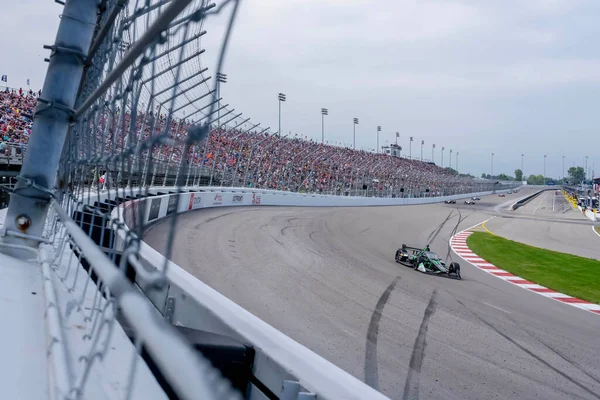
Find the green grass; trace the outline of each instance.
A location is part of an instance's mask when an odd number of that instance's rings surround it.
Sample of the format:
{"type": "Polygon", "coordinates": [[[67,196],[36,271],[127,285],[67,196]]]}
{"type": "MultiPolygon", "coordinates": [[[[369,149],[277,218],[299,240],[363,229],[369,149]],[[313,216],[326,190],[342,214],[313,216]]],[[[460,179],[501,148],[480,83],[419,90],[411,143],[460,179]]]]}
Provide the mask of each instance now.
{"type": "Polygon", "coordinates": [[[467,243],[471,250],[484,259],[500,268],[525,279],[562,293],[596,303],[600,303],[600,261],[534,247],[506,239],[483,232],[476,232],[468,237],[467,243]]]}
{"type": "Polygon", "coordinates": [[[596,231],[597,232],[600,234],[600,226],[595,226],[594,228],[596,231]]]}

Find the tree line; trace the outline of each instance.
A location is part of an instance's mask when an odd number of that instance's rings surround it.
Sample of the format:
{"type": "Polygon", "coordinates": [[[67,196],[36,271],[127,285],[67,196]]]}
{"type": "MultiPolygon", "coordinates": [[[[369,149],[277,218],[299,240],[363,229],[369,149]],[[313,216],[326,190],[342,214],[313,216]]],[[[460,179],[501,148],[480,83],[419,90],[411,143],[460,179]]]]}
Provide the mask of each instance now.
{"type": "Polygon", "coordinates": [[[528,185],[542,185],[546,183],[567,184],[578,184],[586,180],[586,176],[584,168],[580,166],[576,167],[570,167],[567,172],[569,178],[556,179],[549,177],[545,177],[541,174],[536,175],[534,174],[524,177],[522,169],[516,169],[514,172],[514,176],[507,175],[503,173],[496,175],[486,174],[484,173],[480,176],[485,179],[511,181],[521,181],[526,180],[528,185]]]}

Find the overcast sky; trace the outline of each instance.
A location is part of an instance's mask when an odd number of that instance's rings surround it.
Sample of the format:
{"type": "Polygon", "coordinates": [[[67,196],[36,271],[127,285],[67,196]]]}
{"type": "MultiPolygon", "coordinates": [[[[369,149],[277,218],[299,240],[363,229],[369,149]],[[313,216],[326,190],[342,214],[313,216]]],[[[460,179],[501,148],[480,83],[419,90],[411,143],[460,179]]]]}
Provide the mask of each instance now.
{"type": "MultiPolygon", "coordinates": [[[[357,148],[375,148],[376,126],[381,125],[380,145],[395,141],[395,131],[400,133],[399,143],[408,151],[408,137],[413,136],[412,154],[419,156],[421,139],[425,141],[424,156],[431,159],[431,145],[436,143],[435,162],[440,163],[441,147],[445,145],[444,166],[448,165],[448,149],[459,153],[459,170],[477,175],[490,172],[491,152],[495,153],[494,172],[512,173],[521,163],[521,154],[525,153],[524,174],[543,173],[543,155],[547,155],[547,176],[561,177],[562,155],[566,156],[565,167],[584,164],[584,156],[589,155],[588,165],[597,164],[600,172],[600,23],[600,1],[596,0],[292,0],[246,0],[242,3],[224,70],[229,80],[222,90],[224,99],[247,117],[266,126],[277,127],[277,92],[286,93],[288,101],[283,104],[282,130],[321,140],[321,107],[330,109],[325,121],[325,140],[352,143],[352,119],[358,117],[357,148]]],[[[8,74],[10,86],[24,86],[26,78],[31,78],[32,88],[41,87],[46,67],[42,45],[53,41],[61,8],[52,1],[26,1],[6,3],[0,32],[4,40],[0,74],[8,74]]],[[[210,68],[221,33],[223,18],[207,23],[208,34],[204,43],[210,68]]]]}

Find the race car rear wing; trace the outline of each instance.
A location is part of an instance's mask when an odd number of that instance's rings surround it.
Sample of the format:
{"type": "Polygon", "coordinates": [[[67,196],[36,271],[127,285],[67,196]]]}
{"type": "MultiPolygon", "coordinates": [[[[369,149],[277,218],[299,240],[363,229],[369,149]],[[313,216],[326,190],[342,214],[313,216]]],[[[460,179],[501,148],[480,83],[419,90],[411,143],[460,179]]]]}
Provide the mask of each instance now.
{"type": "Polygon", "coordinates": [[[406,252],[409,251],[413,251],[413,253],[426,251],[426,248],[419,248],[405,245],[403,243],[401,249],[406,252]]]}

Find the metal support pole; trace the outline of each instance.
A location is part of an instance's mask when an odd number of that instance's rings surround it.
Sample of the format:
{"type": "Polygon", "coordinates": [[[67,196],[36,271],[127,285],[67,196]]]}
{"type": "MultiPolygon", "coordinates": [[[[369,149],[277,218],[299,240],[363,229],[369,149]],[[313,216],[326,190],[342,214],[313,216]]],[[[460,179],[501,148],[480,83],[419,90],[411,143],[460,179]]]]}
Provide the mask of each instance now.
{"type": "Polygon", "coordinates": [[[324,115],[322,112],[321,116],[322,114],[322,144],[324,144],[324,115]]]}
{"type": "Polygon", "coordinates": [[[458,160],[459,152],[457,152],[456,155],[456,171],[458,174],[458,160]]]}
{"type": "Polygon", "coordinates": [[[19,175],[21,178],[10,195],[11,200],[4,226],[5,241],[36,246],[40,240],[30,238],[41,237],[51,199],[51,192],[54,186],[59,162],[67,134],[84,68],[96,24],[98,5],[97,0],[67,0],[63,9],[59,27],[48,68],[42,92],[44,96],[39,98],[34,115],[34,122],[22,168],[19,175]],[[22,235],[27,235],[29,239],[24,239],[22,235]]]}
{"type": "Polygon", "coordinates": [[[446,147],[442,147],[441,154],[441,168],[443,168],[443,156],[445,148],[446,147]]]}

